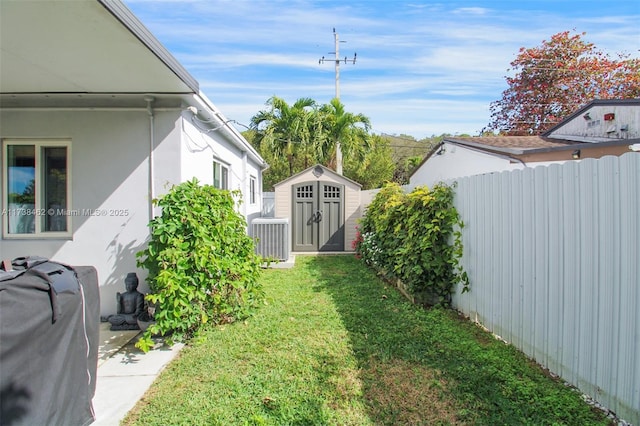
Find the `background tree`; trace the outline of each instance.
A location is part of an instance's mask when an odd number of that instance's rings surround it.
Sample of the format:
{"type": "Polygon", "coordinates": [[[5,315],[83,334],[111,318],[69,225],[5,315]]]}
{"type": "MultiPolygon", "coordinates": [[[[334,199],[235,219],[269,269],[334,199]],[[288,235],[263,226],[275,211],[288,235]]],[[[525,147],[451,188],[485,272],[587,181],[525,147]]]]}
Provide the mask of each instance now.
{"type": "Polygon", "coordinates": [[[344,175],[349,178],[361,184],[363,189],[381,188],[385,183],[392,181],[395,168],[395,164],[392,159],[392,149],[388,140],[378,135],[370,135],[367,145],[367,149],[362,151],[362,155],[345,157],[344,168],[344,175]]]}
{"type": "Polygon", "coordinates": [[[383,137],[389,142],[391,149],[392,160],[395,166],[392,181],[402,185],[409,183],[409,177],[415,168],[431,150],[435,146],[442,141],[444,137],[452,135],[448,134],[443,134],[439,136],[433,135],[429,137],[418,140],[409,135],[400,134],[402,135],[384,135],[383,137]]]}
{"type": "Polygon", "coordinates": [[[270,108],[255,115],[252,119],[251,129],[243,132],[243,136],[254,146],[270,166],[263,175],[263,190],[272,191],[275,184],[317,163],[336,169],[335,140],[341,140],[344,148],[344,175],[362,185],[364,189],[378,188],[387,182],[394,181],[400,184],[408,183],[410,174],[428,152],[448,134],[433,136],[419,140],[409,135],[375,135],[370,133],[370,121],[365,115],[347,112],[339,100],[335,99],[328,104],[320,106],[313,100],[306,98],[299,99],[295,104],[290,106],[283,100],[275,96],[266,102],[270,108]]]}
{"type": "Polygon", "coordinates": [[[359,155],[361,151],[367,148],[366,144],[368,140],[367,136],[370,128],[370,120],[362,114],[354,114],[346,111],[344,106],[336,97],[327,104],[321,106],[319,110],[319,118],[323,131],[322,143],[318,146],[319,150],[319,155],[323,162],[338,173],[342,175],[342,159],[336,155],[338,145],[341,145],[342,156],[346,158],[359,155]]]}
{"type": "Polygon", "coordinates": [[[533,48],[521,48],[517,57],[510,65],[515,72],[515,76],[506,78],[509,87],[503,92],[500,100],[490,103],[492,121],[488,127],[503,134],[517,135],[540,134],[556,124],[566,116],[593,99],[624,98],[640,97],[640,59],[619,54],[617,59],[612,59],[606,54],[596,49],[594,45],[583,40],[584,33],[572,35],[567,31],[552,35],[549,41],[543,41],[541,45],[533,48]]]}
{"type": "Polygon", "coordinates": [[[251,120],[251,130],[255,131],[253,141],[260,153],[268,152],[275,156],[281,156],[286,157],[289,169],[289,176],[294,174],[296,158],[301,155],[306,156],[312,143],[312,131],[313,125],[312,120],[316,118],[315,110],[316,104],[314,100],[309,98],[300,98],[291,106],[281,98],[274,96],[267,101],[268,110],[259,111],[251,120]]]}
{"type": "Polygon", "coordinates": [[[35,179],[31,179],[24,189],[22,193],[9,193],[9,203],[14,204],[35,204],[35,179]]]}

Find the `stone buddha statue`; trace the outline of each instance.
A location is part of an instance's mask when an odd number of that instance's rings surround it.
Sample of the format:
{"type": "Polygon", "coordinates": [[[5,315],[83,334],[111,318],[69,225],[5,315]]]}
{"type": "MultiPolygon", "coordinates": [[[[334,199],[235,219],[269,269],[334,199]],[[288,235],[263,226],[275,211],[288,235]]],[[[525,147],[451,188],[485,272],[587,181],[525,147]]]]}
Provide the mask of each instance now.
{"type": "Polygon", "coordinates": [[[138,330],[139,328],[137,321],[138,316],[142,314],[144,310],[144,295],[136,290],[139,283],[136,272],[129,273],[125,279],[125,284],[126,292],[122,293],[118,292],[116,296],[117,304],[117,314],[109,316],[108,319],[111,325],[110,330],[138,330]]]}

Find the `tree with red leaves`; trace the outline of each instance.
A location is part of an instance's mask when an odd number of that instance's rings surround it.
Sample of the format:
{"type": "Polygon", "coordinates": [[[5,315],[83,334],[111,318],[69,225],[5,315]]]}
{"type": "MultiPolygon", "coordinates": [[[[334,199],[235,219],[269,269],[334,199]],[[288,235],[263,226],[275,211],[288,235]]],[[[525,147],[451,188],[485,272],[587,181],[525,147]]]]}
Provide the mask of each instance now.
{"type": "Polygon", "coordinates": [[[530,48],[520,48],[518,57],[510,64],[516,76],[506,78],[509,88],[504,91],[500,100],[492,102],[490,106],[492,121],[489,125],[490,129],[506,135],[534,135],[542,133],[585,104],[595,99],[630,98],[640,98],[640,60],[621,53],[616,60],[600,51],[591,43],[587,43],[581,38],[585,33],[572,35],[567,31],[553,35],[549,41],[543,41],[541,46],[530,48]]]}

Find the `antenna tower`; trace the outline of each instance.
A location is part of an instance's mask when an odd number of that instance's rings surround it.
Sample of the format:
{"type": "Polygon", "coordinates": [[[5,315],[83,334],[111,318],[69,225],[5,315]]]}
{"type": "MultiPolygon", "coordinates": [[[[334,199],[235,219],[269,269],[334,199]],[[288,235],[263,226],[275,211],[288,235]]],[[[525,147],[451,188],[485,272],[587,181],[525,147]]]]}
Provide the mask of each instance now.
{"type": "MultiPolygon", "coordinates": [[[[335,55],[334,59],[330,59],[323,56],[319,59],[319,64],[323,64],[326,62],[334,62],[335,66],[335,98],[339,100],[340,98],[340,62],[346,63],[356,64],[357,54],[355,52],[352,58],[345,57],[340,59],[339,48],[339,43],[346,43],[346,41],[339,41],[339,37],[334,27],[333,30],[334,38],[335,44],[335,52],[328,52],[335,55]]],[[[336,172],[341,175],[343,174],[342,159],[342,153],[340,141],[336,141],[336,172]]]]}

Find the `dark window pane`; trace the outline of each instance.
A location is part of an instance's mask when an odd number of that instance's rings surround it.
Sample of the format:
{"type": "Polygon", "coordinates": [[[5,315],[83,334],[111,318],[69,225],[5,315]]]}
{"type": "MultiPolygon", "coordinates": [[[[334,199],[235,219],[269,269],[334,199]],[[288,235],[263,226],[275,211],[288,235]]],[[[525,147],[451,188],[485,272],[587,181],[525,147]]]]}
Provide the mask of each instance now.
{"type": "Polygon", "coordinates": [[[46,213],[42,215],[43,221],[43,231],[48,232],[62,232],[67,231],[66,209],[67,207],[67,147],[45,147],[42,151],[43,173],[43,203],[42,208],[46,213]]]}

